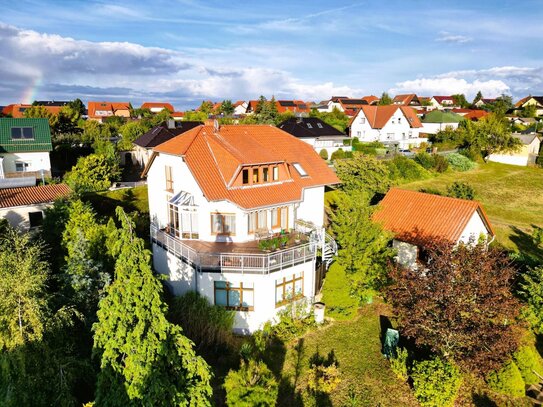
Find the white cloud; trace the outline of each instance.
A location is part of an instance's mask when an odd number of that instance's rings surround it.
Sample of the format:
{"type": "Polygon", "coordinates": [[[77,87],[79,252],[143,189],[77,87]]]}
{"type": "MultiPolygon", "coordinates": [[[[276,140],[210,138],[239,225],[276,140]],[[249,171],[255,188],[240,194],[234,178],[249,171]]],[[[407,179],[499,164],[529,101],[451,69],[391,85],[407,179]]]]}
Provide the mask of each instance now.
{"type": "Polygon", "coordinates": [[[470,42],[473,40],[471,37],[469,37],[461,35],[455,35],[448,32],[440,32],[438,38],[437,36],[436,41],[441,42],[453,43],[462,44],[470,42]]]}
{"type": "MultiPolygon", "coordinates": [[[[145,99],[167,98],[180,107],[191,107],[185,102],[210,98],[218,101],[223,98],[242,99],[256,98],[261,94],[285,98],[322,99],[338,93],[354,94],[354,90],[348,87],[335,85],[331,82],[310,84],[295,78],[286,70],[270,67],[274,56],[270,52],[265,59],[261,54],[262,66],[249,66],[242,56],[247,50],[226,52],[220,49],[178,51],[126,42],[93,42],[26,30],[0,23],[0,89],[5,90],[0,96],[0,103],[10,103],[24,101],[15,99],[19,95],[28,94],[28,88],[37,82],[42,83],[35,98],[71,98],[79,92],[81,98],[95,98],[99,95],[125,99],[130,98],[136,102],[145,99]]],[[[258,55],[256,47],[251,54],[258,55]]]]}
{"type": "Polygon", "coordinates": [[[496,97],[504,93],[519,97],[524,96],[528,93],[536,94],[543,93],[543,67],[526,67],[502,66],[479,70],[470,70],[454,71],[426,78],[419,78],[398,83],[389,92],[394,93],[414,92],[423,95],[431,95],[463,93],[469,98],[473,97],[480,90],[485,97],[496,97]]]}

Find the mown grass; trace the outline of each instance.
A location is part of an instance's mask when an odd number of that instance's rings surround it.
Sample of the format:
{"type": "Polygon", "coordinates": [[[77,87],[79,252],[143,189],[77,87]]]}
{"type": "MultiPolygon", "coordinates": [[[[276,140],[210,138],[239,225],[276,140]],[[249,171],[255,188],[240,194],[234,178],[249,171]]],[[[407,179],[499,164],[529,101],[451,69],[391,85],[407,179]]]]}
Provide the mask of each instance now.
{"type": "Polygon", "coordinates": [[[475,199],[481,202],[495,230],[497,242],[508,249],[525,253],[536,257],[543,261],[543,251],[535,246],[532,241],[531,236],[534,226],[543,226],[543,169],[534,167],[521,167],[496,163],[479,164],[477,169],[465,172],[447,172],[431,179],[422,180],[404,184],[400,187],[413,190],[428,189],[434,189],[445,193],[447,187],[455,181],[466,182],[474,188],[476,194],[475,199]]]}

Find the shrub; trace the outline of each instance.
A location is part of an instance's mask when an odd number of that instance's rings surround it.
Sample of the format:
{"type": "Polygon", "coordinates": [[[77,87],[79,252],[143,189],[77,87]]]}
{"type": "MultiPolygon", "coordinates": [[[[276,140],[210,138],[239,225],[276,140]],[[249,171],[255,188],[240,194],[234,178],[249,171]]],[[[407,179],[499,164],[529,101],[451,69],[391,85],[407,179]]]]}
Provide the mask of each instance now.
{"type": "Polygon", "coordinates": [[[92,154],[85,157],[80,157],[71,171],[66,173],[64,177],[65,182],[76,192],[87,192],[107,190],[112,184],[112,182],[118,179],[120,172],[117,164],[103,155],[97,154],[92,154]]]}
{"type": "Polygon", "coordinates": [[[434,359],[421,361],[414,364],[412,375],[415,396],[423,407],[439,407],[452,406],[457,395],[461,382],[461,376],[458,368],[448,362],[436,357],[434,359]]]}
{"type": "Polygon", "coordinates": [[[241,367],[238,371],[230,370],[225,379],[224,386],[226,393],[226,402],[227,406],[232,407],[275,406],[278,394],[278,385],[274,376],[265,363],[261,361],[250,360],[247,362],[242,361],[241,367]]]}
{"type": "Polygon", "coordinates": [[[447,189],[447,196],[455,198],[463,199],[468,200],[473,200],[475,195],[473,187],[467,183],[455,181],[447,189]]]}
{"type": "Polygon", "coordinates": [[[451,153],[446,156],[447,161],[452,168],[457,171],[467,171],[476,168],[476,164],[472,161],[466,157],[460,154],[456,153],[451,153]]]}
{"type": "Polygon", "coordinates": [[[520,371],[515,362],[511,360],[504,365],[499,371],[493,371],[488,375],[486,380],[489,387],[495,391],[511,397],[523,397],[525,393],[525,383],[520,371]]]}
{"type": "Polygon", "coordinates": [[[390,358],[390,365],[391,369],[399,379],[405,382],[408,380],[408,365],[407,367],[408,359],[408,353],[407,349],[403,348],[397,348],[397,358],[390,358]]]}
{"type": "Polygon", "coordinates": [[[424,151],[417,153],[414,159],[414,160],[424,168],[428,170],[429,169],[433,168],[435,163],[435,159],[433,155],[431,155],[424,151]]]}
{"type": "Polygon", "coordinates": [[[327,273],[324,285],[322,291],[323,296],[322,300],[326,305],[326,312],[327,316],[332,317],[337,320],[347,320],[355,317],[358,305],[358,299],[350,295],[350,282],[344,268],[340,266],[338,262],[334,262],[331,266],[327,273]]]}
{"type": "Polygon", "coordinates": [[[449,167],[449,163],[445,157],[441,155],[435,154],[433,155],[434,161],[434,167],[433,167],[436,172],[441,173],[445,172],[448,168],[449,167]]]}
{"type": "Polygon", "coordinates": [[[309,389],[314,392],[318,393],[322,393],[329,394],[334,390],[341,381],[340,377],[340,373],[338,368],[336,364],[332,364],[328,366],[320,365],[312,365],[309,371],[308,384],[309,389]]]}
{"type": "Polygon", "coordinates": [[[431,194],[442,196],[444,195],[440,190],[432,188],[421,188],[420,187],[419,192],[431,194]]]}
{"type": "Polygon", "coordinates": [[[386,163],[390,169],[391,177],[393,180],[404,181],[413,181],[428,178],[429,174],[423,167],[413,160],[403,156],[397,156],[391,160],[386,163]]]}
{"type": "Polygon", "coordinates": [[[532,346],[525,346],[520,347],[517,352],[514,353],[513,357],[514,361],[518,368],[525,383],[528,384],[534,384],[538,383],[540,379],[534,372],[534,371],[541,375],[543,372],[543,362],[536,349],[532,346]]]}
{"type": "Polygon", "coordinates": [[[330,160],[333,161],[337,159],[341,159],[345,158],[345,151],[340,148],[341,149],[339,149],[332,153],[330,160]]]}
{"type": "Polygon", "coordinates": [[[287,341],[295,337],[303,335],[309,328],[315,324],[312,312],[307,300],[303,299],[291,303],[278,313],[280,319],[278,324],[272,327],[272,334],[282,341],[287,341]]]}
{"type": "Polygon", "coordinates": [[[173,298],[169,311],[169,317],[170,321],[181,326],[185,335],[193,341],[197,349],[202,350],[218,350],[231,345],[233,338],[232,329],[234,321],[234,312],[228,311],[222,307],[210,304],[206,298],[201,296],[196,292],[191,291],[180,297],[173,298]]]}
{"type": "Polygon", "coordinates": [[[325,160],[328,160],[328,151],[325,149],[321,149],[319,153],[320,157],[325,160]]]}

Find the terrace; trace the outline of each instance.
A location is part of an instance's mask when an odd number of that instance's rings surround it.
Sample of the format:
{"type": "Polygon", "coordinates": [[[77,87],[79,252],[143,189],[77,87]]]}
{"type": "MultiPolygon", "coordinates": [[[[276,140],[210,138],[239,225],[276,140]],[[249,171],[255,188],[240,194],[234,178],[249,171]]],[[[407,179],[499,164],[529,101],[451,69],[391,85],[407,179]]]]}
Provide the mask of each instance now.
{"type": "Polygon", "coordinates": [[[317,244],[317,236],[308,228],[300,227],[294,232],[278,236],[277,243],[282,238],[282,245],[276,245],[274,252],[273,244],[263,245],[262,240],[239,243],[227,242],[209,242],[197,240],[182,240],[151,224],[151,241],[163,248],[185,262],[193,266],[197,271],[260,274],[267,274],[311,261],[316,258],[317,244]],[[268,249],[264,251],[264,245],[268,249]]]}

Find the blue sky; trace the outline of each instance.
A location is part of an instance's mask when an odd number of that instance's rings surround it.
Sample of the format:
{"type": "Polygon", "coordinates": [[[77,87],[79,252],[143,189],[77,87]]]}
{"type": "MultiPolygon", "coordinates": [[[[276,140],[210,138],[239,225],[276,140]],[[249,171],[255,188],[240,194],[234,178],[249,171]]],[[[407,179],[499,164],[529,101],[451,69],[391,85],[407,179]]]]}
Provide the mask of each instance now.
{"type": "Polygon", "coordinates": [[[480,89],[487,98],[506,93],[517,98],[527,94],[543,94],[543,4],[540,0],[526,1],[308,1],[238,2],[178,0],[158,1],[74,1],[0,0],[0,104],[29,101],[36,99],[130,100],[135,104],[145,101],[170,101],[180,110],[197,106],[202,100],[253,99],[261,95],[319,101],[334,95],[362,96],[387,91],[393,94],[414,92],[424,96],[464,93],[470,98],[480,89]]]}

